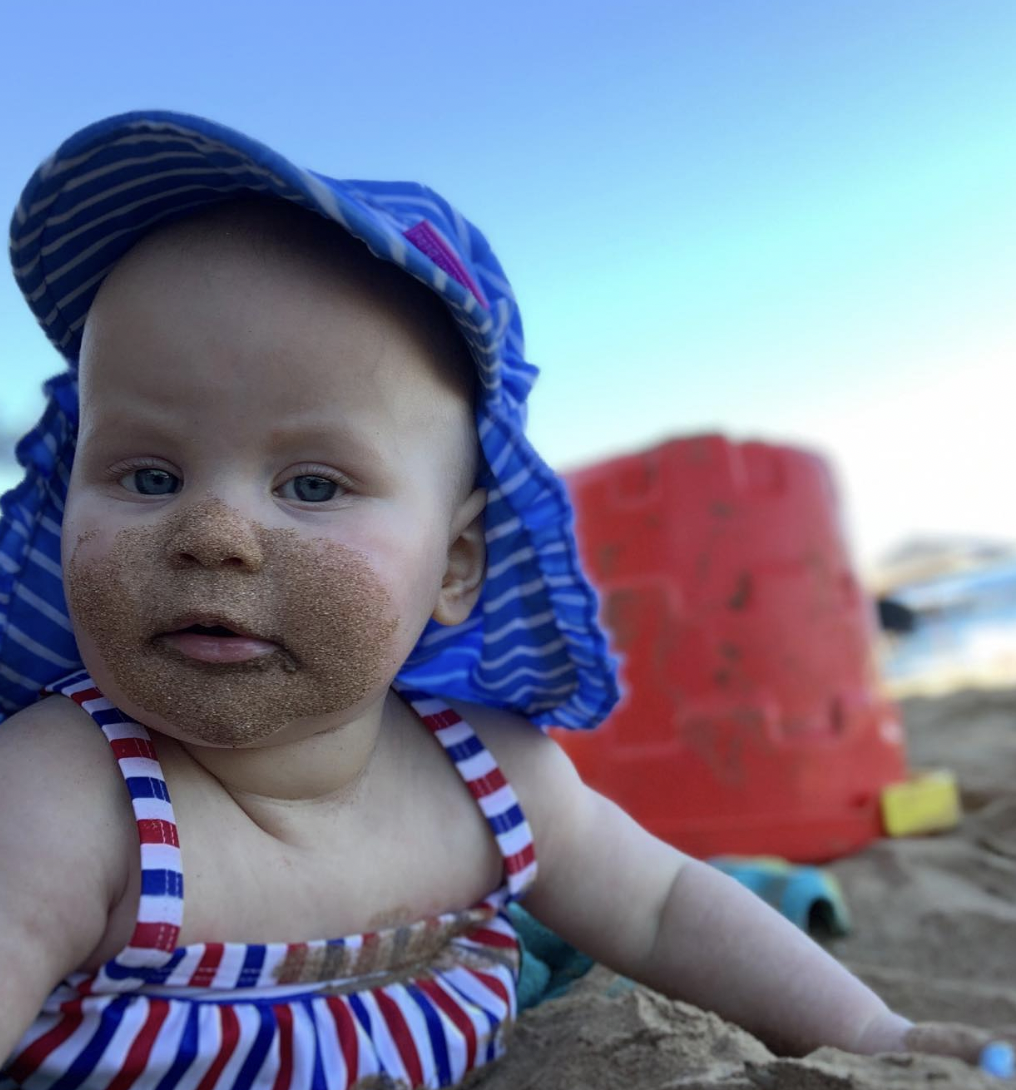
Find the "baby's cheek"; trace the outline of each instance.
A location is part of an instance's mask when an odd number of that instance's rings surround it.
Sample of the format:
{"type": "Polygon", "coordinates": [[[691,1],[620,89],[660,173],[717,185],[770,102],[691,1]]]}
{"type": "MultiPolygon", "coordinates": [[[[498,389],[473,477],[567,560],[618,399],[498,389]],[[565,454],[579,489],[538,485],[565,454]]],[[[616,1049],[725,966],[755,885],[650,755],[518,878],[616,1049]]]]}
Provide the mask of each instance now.
{"type": "Polygon", "coordinates": [[[279,582],[280,622],[290,647],[315,680],[322,703],[321,710],[349,707],[359,702],[378,686],[386,686],[410,650],[403,647],[406,638],[394,599],[363,554],[322,541],[306,543],[291,539],[278,542],[272,553],[272,566],[285,575],[279,582]]]}
{"type": "Polygon", "coordinates": [[[308,635],[314,643],[339,638],[363,643],[358,656],[389,665],[393,672],[400,668],[434,610],[444,568],[435,561],[425,561],[424,546],[407,542],[394,547],[390,541],[358,540],[355,548],[318,538],[308,542],[297,538],[281,542],[272,557],[287,574],[285,596],[287,609],[304,620],[308,635]]]}
{"type": "Polygon", "coordinates": [[[141,603],[146,599],[158,556],[148,533],[136,530],[122,530],[110,537],[96,529],[90,529],[74,536],[68,559],[65,540],[64,577],[65,589],[76,633],[81,629],[91,634],[105,630],[123,629],[130,631],[137,630],[141,603]]]}
{"type": "Polygon", "coordinates": [[[99,531],[94,529],[73,536],[73,543],[64,562],[64,582],[73,629],[85,666],[100,685],[109,685],[119,672],[117,664],[131,661],[143,636],[140,625],[140,603],[146,600],[146,573],[151,573],[154,557],[149,543],[125,530],[109,542],[99,531]]]}

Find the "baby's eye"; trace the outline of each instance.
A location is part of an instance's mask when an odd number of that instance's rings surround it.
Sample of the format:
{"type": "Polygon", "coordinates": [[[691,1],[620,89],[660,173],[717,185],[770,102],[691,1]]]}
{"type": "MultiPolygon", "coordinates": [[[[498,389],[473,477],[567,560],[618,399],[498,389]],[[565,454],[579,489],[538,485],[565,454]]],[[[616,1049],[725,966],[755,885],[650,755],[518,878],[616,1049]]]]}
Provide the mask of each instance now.
{"type": "Polygon", "coordinates": [[[120,483],[129,490],[146,496],[157,496],[173,494],[179,490],[181,481],[176,475],[163,469],[152,467],[138,468],[120,478],[120,483]]]}
{"type": "Polygon", "coordinates": [[[335,497],[340,488],[339,483],[322,476],[306,474],[293,477],[285,482],[279,487],[278,492],[283,498],[312,503],[329,501],[335,497]]]}

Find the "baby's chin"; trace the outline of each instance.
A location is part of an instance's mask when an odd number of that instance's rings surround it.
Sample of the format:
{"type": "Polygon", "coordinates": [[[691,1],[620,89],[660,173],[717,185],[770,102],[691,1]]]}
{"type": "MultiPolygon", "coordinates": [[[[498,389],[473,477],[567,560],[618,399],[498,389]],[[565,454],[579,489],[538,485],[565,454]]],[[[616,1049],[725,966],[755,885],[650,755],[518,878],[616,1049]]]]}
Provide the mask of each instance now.
{"type": "Polygon", "coordinates": [[[214,664],[183,661],[154,647],[141,646],[125,656],[121,647],[111,670],[103,660],[85,663],[103,694],[123,712],[151,730],[185,743],[219,749],[247,749],[279,744],[342,725],[361,713],[371,700],[387,692],[387,685],[366,677],[351,664],[345,671],[334,661],[324,673],[300,666],[288,655],[274,654],[239,664],[214,664]]]}

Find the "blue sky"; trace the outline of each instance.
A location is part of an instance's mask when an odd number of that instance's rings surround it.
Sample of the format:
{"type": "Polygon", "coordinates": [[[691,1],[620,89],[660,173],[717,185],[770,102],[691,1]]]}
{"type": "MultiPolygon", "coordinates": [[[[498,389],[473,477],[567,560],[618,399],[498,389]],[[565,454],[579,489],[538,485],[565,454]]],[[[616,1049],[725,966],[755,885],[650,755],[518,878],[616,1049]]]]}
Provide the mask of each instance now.
{"type": "MultiPolygon", "coordinates": [[[[553,465],[564,468],[678,435],[710,430],[803,443],[830,454],[842,483],[854,549],[865,562],[910,533],[939,531],[1016,537],[1011,481],[1016,433],[1010,422],[1016,349],[1016,5],[1009,0],[861,0],[842,4],[774,0],[631,0],[622,5],[523,0],[482,9],[475,3],[176,3],[172,6],[54,0],[43,8],[20,5],[5,13],[7,49],[0,77],[0,206],[9,210],[36,163],[74,129],[107,114],[150,106],[202,113],[246,131],[305,164],[339,176],[408,177],[427,182],[451,199],[487,232],[519,295],[532,360],[545,369],[533,397],[531,435],[553,465]]],[[[0,428],[21,429],[40,409],[39,382],[59,365],[9,279],[0,277],[0,428]]]]}

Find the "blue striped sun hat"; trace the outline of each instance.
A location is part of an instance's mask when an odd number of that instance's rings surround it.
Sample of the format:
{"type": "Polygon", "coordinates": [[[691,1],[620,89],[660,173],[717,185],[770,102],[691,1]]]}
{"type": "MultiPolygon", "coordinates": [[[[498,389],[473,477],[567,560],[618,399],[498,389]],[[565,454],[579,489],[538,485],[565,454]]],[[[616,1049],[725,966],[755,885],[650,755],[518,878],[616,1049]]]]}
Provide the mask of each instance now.
{"type": "Polygon", "coordinates": [[[525,402],[537,370],[524,360],[521,321],[510,286],[482,234],[437,194],[418,184],[336,180],[296,166],[269,148],[229,128],[192,116],[156,111],[121,115],[91,125],[71,137],[31,177],[13,217],[10,246],[15,277],[44,330],[70,366],[44,386],[48,402],[41,421],[16,447],[26,477],[0,503],[0,718],[33,701],[41,688],[81,665],[64,601],[59,548],[61,517],[74,450],[78,410],[76,367],[83,324],[98,287],[117,260],[153,226],[216,201],[252,192],[291,201],[342,225],[382,260],[392,262],[432,289],[450,310],[475,360],[479,378],[477,428],[486,463],[488,571],[481,598],[467,622],[449,629],[430,622],[398,678],[415,689],[512,709],[538,724],[585,728],[599,724],[617,700],[615,666],[596,621],[596,597],[579,568],[568,500],[561,484],[524,435],[525,402]]]}

